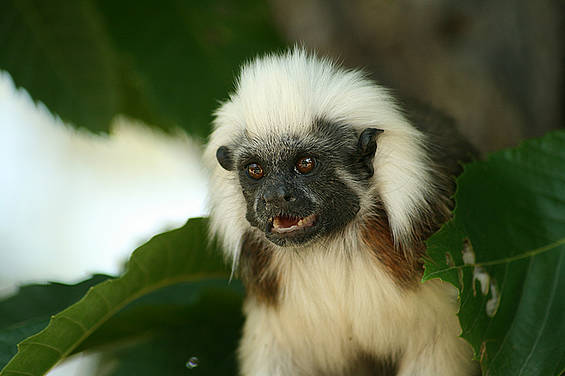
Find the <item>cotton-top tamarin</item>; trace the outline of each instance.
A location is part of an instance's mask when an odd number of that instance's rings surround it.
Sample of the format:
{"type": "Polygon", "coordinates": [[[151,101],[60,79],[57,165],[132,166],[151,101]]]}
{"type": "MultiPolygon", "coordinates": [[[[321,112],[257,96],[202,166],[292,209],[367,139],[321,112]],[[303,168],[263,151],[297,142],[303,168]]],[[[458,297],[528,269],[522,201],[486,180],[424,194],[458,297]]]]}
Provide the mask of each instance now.
{"type": "Polygon", "coordinates": [[[265,56],[244,64],[233,95],[216,111],[213,130],[204,157],[211,171],[211,233],[218,237],[248,290],[244,308],[246,319],[239,348],[240,374],[248,376],[376,375],[380,374],[446,376],[472,375],[477,371],[470,346],[461,339],[457,316],[457,295],[452,287],[438,280],[421,283],[424,242],[450,215],[453,175],[458,172],[457,159],[465,158],[464,149],[451,136],[452,130],[435,127],[431,133],[449,132],[447,139],[456,153],[452,155],[419,129],[426,126],[426,116],[404,113],[386,89],[375,84],[359,71],[345,69],[296,47],[285,53],[265,56]]]}

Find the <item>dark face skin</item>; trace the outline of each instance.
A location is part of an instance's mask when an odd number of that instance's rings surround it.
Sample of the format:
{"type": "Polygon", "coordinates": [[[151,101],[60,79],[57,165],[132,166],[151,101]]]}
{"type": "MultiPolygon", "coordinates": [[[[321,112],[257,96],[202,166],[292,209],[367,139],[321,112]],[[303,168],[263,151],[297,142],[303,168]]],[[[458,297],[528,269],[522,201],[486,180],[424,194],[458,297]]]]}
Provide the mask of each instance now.
{"type": "Polygon", "coordinates": [[[312,137],[300,139],[291,135],[285,135],[267,140],[252,140],[245,138],[231,146],[223,146],[218,149],[217,154],[218,161],[225,169],[237,172],[247,206],[246,218],[251,225],[263,231],[267,239],[279,246],[299,246],[336,232],[353,219],[359,210],[359,196],[339,177],[338,170],[346,171],[358,181],[368,185],[368,180],[373,174],[372,162],[376,149],[376,137],[382,131],[369,127],[360,136],[349,127],[319,121],[313,126],[312,137]]]}

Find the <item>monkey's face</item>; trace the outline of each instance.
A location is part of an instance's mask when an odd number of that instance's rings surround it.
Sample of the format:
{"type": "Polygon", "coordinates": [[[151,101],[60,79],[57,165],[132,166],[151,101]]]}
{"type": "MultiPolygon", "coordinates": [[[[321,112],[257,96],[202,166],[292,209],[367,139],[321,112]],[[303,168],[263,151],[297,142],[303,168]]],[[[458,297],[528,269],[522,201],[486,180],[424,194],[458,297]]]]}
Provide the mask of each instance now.
{"type": "Polygon", "coordinates": [[[232,145],[220,147],[217,151],[218,162],[226,169],[237,173],[247,209],[246,218],[251,225],[263,231],[267,239],[279,246],[291,246],[304,245],[319,238],[336,233],[354,218],[359,210],[361,190],[368,187],[368,180],[373,174],[372,160],[376,149],[375,137],[380,131],[369,127],[359,136],[352,128],[317,121],[309,137],[299,137],[291,135],[272,136],[265,138],[250,138],[245,136],[232,145]]]}

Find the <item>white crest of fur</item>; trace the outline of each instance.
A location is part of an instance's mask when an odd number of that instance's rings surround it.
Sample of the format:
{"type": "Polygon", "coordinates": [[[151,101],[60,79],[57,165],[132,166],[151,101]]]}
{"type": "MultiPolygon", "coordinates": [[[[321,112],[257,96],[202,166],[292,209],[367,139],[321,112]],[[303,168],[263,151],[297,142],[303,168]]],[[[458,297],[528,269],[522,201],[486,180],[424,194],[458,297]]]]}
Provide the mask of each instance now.
{"type": "Polygon", "coordinates": [[[229,145],[243,134],[260,139],[275,134],[288,134],[306,137],[314,121],[318,119],[349,125],[361,132],[365,128],[375,127],[385,130],[377,139],[378,148],[374,160],[375,171],[373,188],[382,199],[387,212],[393,234],[397,242],[412,239],[412,218],[422,211],[426,211],[426,199],[431,187],[427,158],[422,134],[407,122],[386,90],[366,78],[362,72],[340,68],[330,61],[309,54],[302,49],[296,48],[286,53],[270,55],[252,61],[243,67],[235,91],[216,113],[214,128],[205,155],[205,161],[212,172],[211,181],[211,232],[219,235],[223,242],[227,253],[237,259],[240,237],[249,226],[244,220],[246,207],[236,173],[226,171],[216,162],[215,153],[220,146],[229,145]]]}

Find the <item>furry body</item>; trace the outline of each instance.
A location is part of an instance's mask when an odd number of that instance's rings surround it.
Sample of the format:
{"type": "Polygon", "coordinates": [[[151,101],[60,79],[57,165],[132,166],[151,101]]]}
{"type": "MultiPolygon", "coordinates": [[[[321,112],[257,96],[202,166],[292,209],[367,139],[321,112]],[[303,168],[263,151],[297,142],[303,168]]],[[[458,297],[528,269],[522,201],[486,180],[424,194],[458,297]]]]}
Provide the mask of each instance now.
{"type": "Polygon", "coordinates": [[[244,309],[247,317],[239,352],[242,375],[362,375],[369,374],[428,375],[468,375],[475,371],[470,348],[458,335],[460,331],[456,315],[456,294],[452,287],[437,281],[420,284],[424,240],[448,217],[452,187],[449,168],[440,166],[429,154],[427,137],[408,122],[386,91],[365,78],[360,72],[345,70],[296,49],[286,54],[269,56],[250,63],[243,68],[236,91],[216,113],[215,128],[204,156],[211,171],[211,232],[222,240],[226,253],[240,273],[248,291],[244,309]],[[294,235],[278,234],[273,227],[277,219],[305,217],[313,212],[316,218],[315,226],[302,228],[294,235]],[[302,174],[291,168],[294,160],[305,155],[314,157],[317,164],[312,173],[302,174]],[[245,169],[256,161],[264,167],[265,177],[251,180],[245,169]]]}

